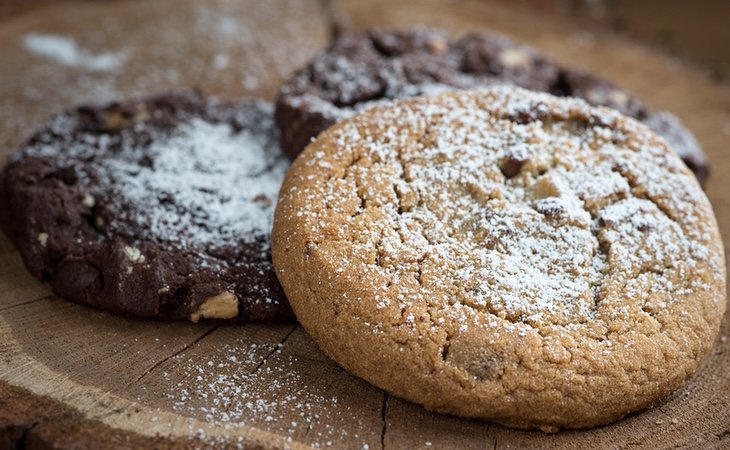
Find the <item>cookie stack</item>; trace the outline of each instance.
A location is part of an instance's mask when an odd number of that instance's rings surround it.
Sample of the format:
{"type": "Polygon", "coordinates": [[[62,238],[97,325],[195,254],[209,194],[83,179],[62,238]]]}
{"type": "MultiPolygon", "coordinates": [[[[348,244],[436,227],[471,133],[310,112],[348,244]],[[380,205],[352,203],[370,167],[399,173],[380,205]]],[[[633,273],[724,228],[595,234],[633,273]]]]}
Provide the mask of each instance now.
{"type": "Polygon", "coordinates": [[[275,108],[261,101],[219,102],[196,94],[170,95],[100,107],[83,107],[56,117],[15,153],[0,180],[2,227],[18,247],[31,274],[51,282],[55,293],[69,300],[139,317],[260,321],[298,319],[322,350],[349,371],[398,396],[437,411],[548,431],[605,424],[653,403],[683,384],[710,350],[725,308],[725,264],[722,244],[712,209],[700,186],[708,173],[707,161],[693,136],[669,113],[651,111],[637,99],[600,78],[557,65],[528,48],[496,36],[475,33],[456,41],[436,30],[377,31],[341,37],[282,87],[275,108]]]}

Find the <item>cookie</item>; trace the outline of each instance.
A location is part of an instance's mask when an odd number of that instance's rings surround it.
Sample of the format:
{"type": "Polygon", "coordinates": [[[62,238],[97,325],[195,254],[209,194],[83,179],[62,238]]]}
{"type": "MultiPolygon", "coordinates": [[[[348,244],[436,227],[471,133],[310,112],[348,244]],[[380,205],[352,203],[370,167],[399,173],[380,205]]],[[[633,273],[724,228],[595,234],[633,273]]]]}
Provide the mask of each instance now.
{"type": "Polygon", "coordinates": [[[495,421],[508,426],[552,430],[602,425],[653,404],[683,384],[710,350],[725,308],[726,279],[723,247],[712,209],[694,176],[660,137],[638,122],[609,109],[590,106],[585,101],[508,87],[460,92],[397,101],[390,106],[370,109],[327,130],[295,160],[284,181],[275,215],[272,243],[274,265],[297,318],[322,350],[349,371],[399,397],[424,405],[429,410],[495,421]]]}
{"type": "Polygon", "coordinates": [[[665,111],[658,112],[649,114],[642,122],[665,139],[671,148],[675,149],[685,163],[696,176],[700,183],[704,184],[709,176],[710,172],[707,158],[693,134],[683,126],[677,117],[670,113],[665,111]]]}
{"type": "Polygon", "coordinates": [[[470,88],[509,84],[562,96],[572,96],[582,98],[595,105],[608,106],[645,123],[665,138],[694,172],[700,182],[704,182],[709,171],[707,158],[695,139],[676,117],[666,112],[651,112],[641,101],[598,76],[558,65],[526,46],[519,45],[501,36],[474,32],[454,42],[446,33],[437,30],[409,29],[398,31],[371,30],[365,33],[343,35],[282,86],[276,104],[276,121],[281,131],[282,148],[293,159],[319,133],[338,121],[387,100],[434,93],[452,88],[470,88]]]}
{"type": "Polygon", "coordinates": [[[82,107],[56,116],[48,125],[29,139],[11,158],[0,179],[1,226],[20,251],[26,266],[34,276],[51,282],[54,293],[70,301],[133,316],[163,319],[211,319],[253,321],[288,320],[293,316],[272,268],[270,257],[270,230],[277,193],[289,162],[279,149],[271,104],[255,100],[221,104],[194,94],[165,95],[101,107],[82,107]]]}

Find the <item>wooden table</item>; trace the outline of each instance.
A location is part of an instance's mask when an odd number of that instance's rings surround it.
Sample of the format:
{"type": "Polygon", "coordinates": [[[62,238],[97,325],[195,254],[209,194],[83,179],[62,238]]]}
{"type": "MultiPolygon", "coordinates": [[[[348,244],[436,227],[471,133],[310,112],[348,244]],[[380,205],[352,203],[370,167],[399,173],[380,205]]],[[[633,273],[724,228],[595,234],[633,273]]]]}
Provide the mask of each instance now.
{"type": "MultiPolygon", "coordinates": [[[[492,424],[432,414],[415,405],[394,398],[343,371],[319,351],[298,325],[221,326],[216,324],[165,323],[127,319],[63,302],[50,294],[49,287],[26,274],[17,251],[0,234],[0,448],[90,448],[231,446],[258,448],[459,448],[576,447],[665,448],[669,447],[730,448],[730,327],[727,316],[713,354],[685,387],[658,406],[602,428],[551,435],[512,430],[492,424]]],[[[702,71],[605,32],[585,30],[500,1],[321,1],[194,0],[122,1],[112,2],[59,2],[5,19],[0,27],[0,165],[13,146],[54,112],[78,103],[196,87],[204,92],[230,98],[252,95],[272,98],[282,80],[324,45],[334,31],[379,26],[431,25],[458,33],[489,28],[526,42],[561,61],[603,73],[653,105],[673,111],[695,132],[714,163],[708,191],[727,242],[730,230],[730,88],[712,83],[702,71]],[[44,42],[59,36],[82,57],[110,56],[114,67],[98,67],[26,50],[30,35],[44,42]]]]}

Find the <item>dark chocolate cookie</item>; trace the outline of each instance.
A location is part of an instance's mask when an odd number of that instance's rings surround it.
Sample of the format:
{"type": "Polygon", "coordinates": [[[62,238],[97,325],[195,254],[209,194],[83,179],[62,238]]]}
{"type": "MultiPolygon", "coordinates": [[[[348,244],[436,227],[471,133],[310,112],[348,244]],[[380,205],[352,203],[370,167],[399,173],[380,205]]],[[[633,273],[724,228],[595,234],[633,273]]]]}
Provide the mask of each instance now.
{"type": "Polygon", "coordinates": [[[446,33],[436,30],[408,29],[397,31],[372,30],[364,33],[343,35],[283,85],[277,98],[275,120],[280,129],[283,151],[292,158],[296,157],[311,140],[330,125],[359,111],[389,100],[459,88],[470,88],[504,84],[511,84],[560,96],[570,96],[582,98],[595,105],[608,106],[643,122],[664,137],[693,171],[701,183],[709,173],[707,158],[690,132],[672,115],[666,112],[651,112],[641,101],[607,81],[591,74],[558,65],[526,46],[517,44],[501,36],[482,33],[471,33],[454,42],[446,33]]]}
{"type": "Polygon", "coordinates": [[[291,311],[270,262],[270,229],[277,193],[288,164],[279,147],[270,104],[256,100],[222,104],[193,94],[163,96],[100,107],[82,107],[57,116],[12,156],[0,179],[1,226],[20,250],[28,270],[36,277],[50,281],[56,294],[71,301],[138,317],[199,320],[203,318],[260,321],[292,319],[291,311]]]}

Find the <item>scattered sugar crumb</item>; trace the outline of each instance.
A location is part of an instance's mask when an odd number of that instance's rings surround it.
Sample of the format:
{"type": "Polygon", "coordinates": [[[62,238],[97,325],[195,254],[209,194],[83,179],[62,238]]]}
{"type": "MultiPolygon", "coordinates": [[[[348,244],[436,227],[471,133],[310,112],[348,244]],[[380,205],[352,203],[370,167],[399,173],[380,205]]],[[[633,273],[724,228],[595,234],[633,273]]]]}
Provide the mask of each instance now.
{"type": "Polygon", "coordinates": [[[80,47],[73,38],[49,34],[29,33],[23,36],[22,43],[25,49],[35,55],[47,58],[66,66],[79,68],[93,72],[115,71],[121,68],[125,63],[130,55],[125,51],[94,53],[80,47]]]}

